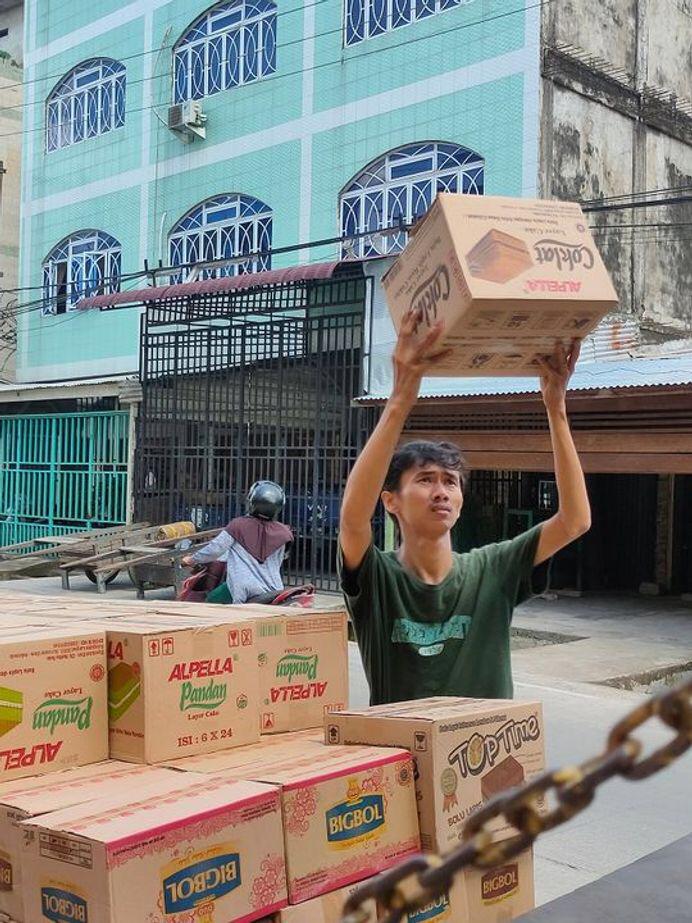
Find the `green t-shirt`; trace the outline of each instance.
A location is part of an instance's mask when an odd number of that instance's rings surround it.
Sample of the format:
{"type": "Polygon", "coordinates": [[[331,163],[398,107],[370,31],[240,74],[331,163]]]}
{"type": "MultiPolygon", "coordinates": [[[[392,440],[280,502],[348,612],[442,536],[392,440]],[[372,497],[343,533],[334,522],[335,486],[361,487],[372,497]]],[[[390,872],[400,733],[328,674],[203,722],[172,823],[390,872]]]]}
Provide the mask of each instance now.
{"type": "Polygon", "coordinates": [[[530,579],[541,526],[537,526],[510,540],[455,554],[452,570],[440,584],[428,585],[404,569],[393,552],[382,552],[372,544],[357,572],[342,572],[342,588],[353,623],[370,689],[372,705],[443,695],[483,698],[513,698],[513,688],[510,658],[510,625],[514,607],[530,595],[530,579]]]}

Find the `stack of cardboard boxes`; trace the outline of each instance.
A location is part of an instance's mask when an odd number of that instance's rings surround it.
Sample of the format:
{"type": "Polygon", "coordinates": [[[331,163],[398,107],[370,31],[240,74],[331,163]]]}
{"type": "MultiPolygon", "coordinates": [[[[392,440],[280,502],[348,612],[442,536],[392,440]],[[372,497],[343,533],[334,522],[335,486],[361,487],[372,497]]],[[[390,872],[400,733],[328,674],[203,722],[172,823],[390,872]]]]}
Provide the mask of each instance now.
{"type": "MultiPolygon", "coordinates": [[[[338,923],[344,901],[356,885],[421,849],[443,852],[458,845],[462,824],[473,808],[495,791],[541,772],[544,764],[542,718],[537,704],[440,699],[358,711],[348,711],[347,617],[344,611],[100,601],[96,612],[90,603],[71,599],[47,611],[44,599],[3,592],[0,623],[0,920],[18,923],[164,923],[270,920],[282,923],[338,923]]],[[[409,923],[425,920],[488,923],[508,920],[531,907],[534,899],[531,852],[510,865],[486,874],[468,872],[449,893],[409,918],[409,923]]]]}

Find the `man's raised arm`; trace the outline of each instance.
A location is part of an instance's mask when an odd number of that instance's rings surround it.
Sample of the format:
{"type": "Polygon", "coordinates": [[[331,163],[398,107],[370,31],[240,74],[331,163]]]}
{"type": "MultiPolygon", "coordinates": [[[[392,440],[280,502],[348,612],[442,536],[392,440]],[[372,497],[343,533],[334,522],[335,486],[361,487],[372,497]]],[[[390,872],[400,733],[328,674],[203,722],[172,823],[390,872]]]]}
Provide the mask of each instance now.
{"type": "Polygon", "coordinates": [[[394,379],[392,393],[375,428],[351,470],[345,488],[340,517],[340,532],[339,537],[345,568],[355,570],[360,566],[372,540],[371,523],[391,460],[400,438],[406,420],[416,401],[423,376],[439,359],[447,355],[447,351],[435,352],[434,348],[442,330],[442,323],[435,325],[424,340],[416,340],[415,331],[419,319],[416,313],[409,313],[403,320],[393,357],[394,379]]]}
{"type": "Polygon", "coordinates": [[[535,565],[541,563],[589,530],[591,523],[591,511],[583,471],[570,429],[566,408],[566,389],[579,355],[580,343],[573,341],[568,351],[558,343],[551,359],[541,362],[541,391],[548,418],[554,461],[555,475],[559,501],[558,512],[543,524],[534,560],[535,565]]]}

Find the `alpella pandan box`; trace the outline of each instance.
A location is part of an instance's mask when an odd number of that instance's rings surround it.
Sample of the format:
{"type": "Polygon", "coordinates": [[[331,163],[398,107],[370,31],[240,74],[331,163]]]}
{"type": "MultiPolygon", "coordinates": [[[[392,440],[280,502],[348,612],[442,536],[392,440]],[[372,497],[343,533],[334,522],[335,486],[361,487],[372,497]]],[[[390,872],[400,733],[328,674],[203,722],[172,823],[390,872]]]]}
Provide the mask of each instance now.
{"type": "Polygon", "coordinates": [[[349,687],[348,670],[348,618],[345,609],[308,609],[252,605],[219,607],[212,605],[189,604],[198,606],[199,617],[216,621],[230,617],[254,621],[260,688],[260,732],[265,735],[322,727],[324,715],[347,707],[349,687]]]}
{"type": "Polygon", "coordinates": [[[603,317],[617,308],[618,297],[590,231],[587,219],[578,203],[440,193],[399,257],[383,277],[382,283],[395,327],[399,330],[403,317],[412,310],[418,313],[417,335],[423,339],[440,320],[444,325],[437,349],[450,349],[449,355],[426,374],[447,376],[537,376],[536,358],[552,354],[556,340],[581,339],[594,330],[603,317]]]}
{"type": "Polygon", "coordinates": [[[282,838],[280,793],[275,787],[247,782],[228,782],[211,777],[201,780],[191,774],[189,787],[183,788],[185,773],[170,773],[177,777],[175,790],[148,791],[139,802],[116,797],[48,814],[24,823],[23,858],[24,871],[23,888],[26,923],[202,923],[248,923],[278,911],[287,902],[282,838]]]}
{"type": "Polygon", "coordinates": [[[225,778],[247,779],[279,786],[281,791],[289,903],[299,903],[340,888],[384,870],[419,849],[420,843],[411,757],[405,750],[370,747],[329,747],[309,739],[309,732],[264,738],[261,744],[177,762],[174,767],[217,774],[225,778]]]}
{"type": "Polygon", "coordinates": [[[173,787],[185,787],[192,783],[183,774],[161,767],[145,766],[108,760],[98,763],[46,775],[0,783],[0,920],[10,919],[16,923],[24,923],[26,918],[23,904],[21,852],[23,833],[22,822],[61,809],[127,793],[139,798],[147,791],[157,794],[173,787]]]}
{"type": "Polygon", "coordinates": [[[3,632],[0,638],[0,782],[101,761],[108,757],[106,655],[105,632],[81,625],[69,628],[26,628],[3,632]]]}
{"type": "Polygon", "coordinates": [[[134,762],[152,763],[248,744],[259,740],[259,685],[254,622],[248,621],[216,625],[182,617],[156,618],[143,613],[141,617],[126,616],[108,619],[98,624],[106,631],[108,658],[108,711],[111,758],[134,762]]]}

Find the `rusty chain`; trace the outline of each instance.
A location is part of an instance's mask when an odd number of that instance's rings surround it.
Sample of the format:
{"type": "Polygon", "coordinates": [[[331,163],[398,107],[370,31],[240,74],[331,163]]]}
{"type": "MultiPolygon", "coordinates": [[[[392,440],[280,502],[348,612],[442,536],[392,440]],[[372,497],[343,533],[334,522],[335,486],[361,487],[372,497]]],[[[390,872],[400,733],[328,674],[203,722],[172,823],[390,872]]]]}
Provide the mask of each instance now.
{"type": "Polygon", "coordinates": [[[485,869],[508,862],[534,843],[539,835],[563,824],[590,805],[598,788],[608,780],[618,776],[631,781],[645,779],[666,767],[692,746],[692,678],[670,690],[649,699],[617,722],[610,732],[604,752],[580,765],[547,772],[525,784],[498,794],[473,813],[464,826],[461,846],[442,857],[435,855],[413,855],[397,866],[359,886],[345,902],[342,923],[368,923],[370,915],[363,905],[370,899],[376,899],[383,912],[382,923],[399,923],[404,916],[422,908],[448,890],[457,874],[465,868],[485,869]],[[674,739],[643,757],[643,743],[632,733],[652,719],[659,719],[675,733],[674,739]],[[491,826],[499,819],[509,823],[517,833],[499,842],[494,841],[491,826]],[[546,796],[552,796],[551,809],[544,806],[546,796]]]}

